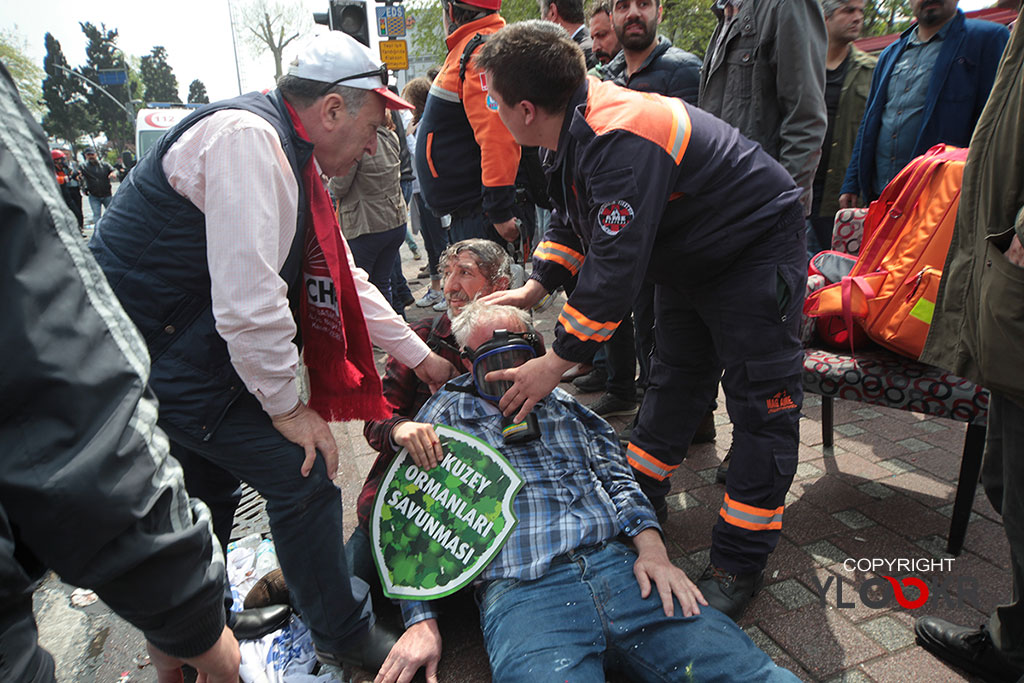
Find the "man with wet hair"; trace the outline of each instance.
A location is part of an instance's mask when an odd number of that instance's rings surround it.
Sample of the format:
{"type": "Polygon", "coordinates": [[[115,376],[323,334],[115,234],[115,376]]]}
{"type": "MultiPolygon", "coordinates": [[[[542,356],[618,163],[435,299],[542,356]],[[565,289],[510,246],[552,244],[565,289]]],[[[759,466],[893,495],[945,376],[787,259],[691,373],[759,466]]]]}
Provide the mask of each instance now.
{"type": "Polygon", "coordinates": [[[514,382],[499,404],[504,413],[521,418],[558,383],[562,373],[611,337],[645,280],[655,283],[656,342],[648,390],[628,447],[628,457],[640,485],[661,517],[667,514],[669,483],[712,399],[720,366],[725,368],[723,384],[734,429],[734,460],[744,465],[729,480],[712,541],[711,560],[698,585],[711,605],[736,618],[761,586],[766,559],[779,540],[785,498],[797,466],[802,354],[797,333],[806,277],[801,192],[783,167],[736,129],[682,100],[628,90],[611,83],[587,80],[581,51],[562,33],[542,22],[523,22],[499,32],[484,46],[477,63],[486,73],[503,122],[521,144],[540,145],[554,152],[548,169],[553,201],[566,222],[552,227],[536,250],[533,276],[523,288],[489,296],[487,300],[528,307],[577,272],[578,284],[559,315],[554,343],[543,357],[491,375],[514,382]]]}

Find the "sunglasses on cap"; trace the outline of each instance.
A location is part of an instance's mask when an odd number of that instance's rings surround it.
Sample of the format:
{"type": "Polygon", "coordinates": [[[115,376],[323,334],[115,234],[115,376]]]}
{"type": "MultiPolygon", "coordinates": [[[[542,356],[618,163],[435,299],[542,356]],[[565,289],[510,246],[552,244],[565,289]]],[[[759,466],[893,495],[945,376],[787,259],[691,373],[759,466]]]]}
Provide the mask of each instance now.
{"type": "Polygon", "coordinates": [[[383,87],[386,87],[388,82],[388,69],[387,64],[382,64],[379,68],[372,71],[361,73],[340,78],[326,85],[319,96],[327,95],[333,87],[348,81],[356,80],[364,78],[376,77],[380,78],[383,87]]]}

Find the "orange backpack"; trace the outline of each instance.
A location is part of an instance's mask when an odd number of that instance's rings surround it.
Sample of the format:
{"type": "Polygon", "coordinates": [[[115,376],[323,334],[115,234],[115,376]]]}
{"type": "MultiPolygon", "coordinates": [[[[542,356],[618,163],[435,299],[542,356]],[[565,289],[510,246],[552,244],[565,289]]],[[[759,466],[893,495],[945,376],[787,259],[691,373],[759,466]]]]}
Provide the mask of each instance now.
{"type": "Polygon", "coordinates": [[[859,324],[871,339],[897,353],[917,359],[922,351],[932,318],[937,292],[953,231],[960,195],[964,164],[968,150],[940,144],[910,162],[886,187],[879,198],[871,204],[865,220],[863,244],[856,263],[848,275],[839,282],[808,294],[803,313],[812,317],[841,315],[848,330],[859,324]]]}

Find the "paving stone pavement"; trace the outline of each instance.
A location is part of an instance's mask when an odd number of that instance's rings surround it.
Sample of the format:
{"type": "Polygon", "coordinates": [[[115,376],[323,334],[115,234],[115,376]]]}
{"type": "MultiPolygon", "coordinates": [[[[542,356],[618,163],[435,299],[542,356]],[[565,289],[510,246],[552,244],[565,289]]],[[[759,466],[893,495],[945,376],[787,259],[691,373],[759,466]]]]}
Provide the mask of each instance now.
{"type": "MultiPolygon", "coordinates": [[[[914,644],[912,628],[917,615],[934,614],[967,625],[980,625],[998,603],[1010,597],[1009,549],[999,519],[979,485],[963,551],[948,570],[924,575],[933,587],[928,600],[921,609],[904,609],[891,600],[892,592],[867,583],[879,575],[843,567],[846,559],[946,559],[945,545],[964,437],[963,424],[837,399],[835,407],[835,446],[822,447],[820,397],[808,395],[804,404],[798,474],[788,497],[782,538],[767,567],[765,588],[739,623],[753,639],[777,661],[805,681],[846,682],[967,681],[975,679],[944,664],[914,644]],[[956,587],[945,598],[934,588],[937,582],[956,587]]],[[[715,469],[730,446],[731,427],[721,399],[716,414],[716,442],[692,447],[682,467],[674,474],[670,516],[665,528],[666,544],[672,561],[694,576],[707,562],[710,535],[725,488],[713,482],[715,469]]],[[[442,682],[473,683],[491,680],[475,614],[469,608],[442,621],[445,652],[438,677],[442,682]]],[[[152,680],[155,676],[138,667],[139,650],[123,643],[107,647],[93,635],[76,640],[40,633],[44,644],[66,651],[68,642],[77,643],[78,656],[92,662],[87,676],[67,669],[59,680],[118,680],[113,672],[134,671],[132,680],[152,680]]],[[[355,525],[354,504],[364,477],[375,457],[362,436],[362,424],[332,424],[341,453],[337,483],[342,491],[348,533],[355,525]]],[[[540,314],[537,327],[550,340],[559,305],[540,314]]],[[[52,589],[37,597],[37,615],[45,612],[54,601],[52,589]]],[[[424,261],[415,262],[402,247],[406,276],[414,276],[424,261]]],[[[415,297],[424,294],[427,281],[409,280],[415,297]]],[[[432,310],[408,308],[410,318],[433,314],[432,310]]],[[[597,398],[599,393],[579,396],[584,404],[597,398]]],[[[908,600],[917,598],[916,588],[905,589],[908,600]]],[[[612,418],[613,427],[625,427],[623,420],[612,418]]],[[[909,573],[896,571],[890,573],[901,580],[909,573]]],[[[373,680],[359,673],[353,680],[373,680]]],[[[74,652],[61,654],[69,662],[74,652]]]]}

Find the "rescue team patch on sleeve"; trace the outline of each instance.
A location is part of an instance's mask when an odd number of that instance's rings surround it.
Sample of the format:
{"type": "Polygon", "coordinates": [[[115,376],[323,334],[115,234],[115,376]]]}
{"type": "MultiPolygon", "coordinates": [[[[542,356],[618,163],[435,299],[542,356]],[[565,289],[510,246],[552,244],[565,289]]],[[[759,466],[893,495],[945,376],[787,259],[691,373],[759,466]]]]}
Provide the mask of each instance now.
{"type": "Polygon", "coordinates": [[[633,208],[627,202],[620,200],[610,202],[606,202],[599,208],[597,220],[602,230],[609,235],[615,236],[621,231],[629,226],[635,216],[633,208]]]}

